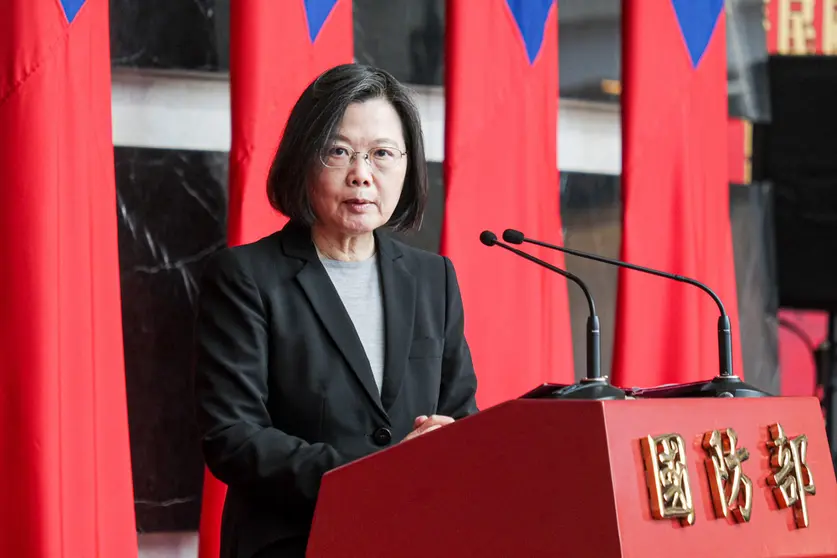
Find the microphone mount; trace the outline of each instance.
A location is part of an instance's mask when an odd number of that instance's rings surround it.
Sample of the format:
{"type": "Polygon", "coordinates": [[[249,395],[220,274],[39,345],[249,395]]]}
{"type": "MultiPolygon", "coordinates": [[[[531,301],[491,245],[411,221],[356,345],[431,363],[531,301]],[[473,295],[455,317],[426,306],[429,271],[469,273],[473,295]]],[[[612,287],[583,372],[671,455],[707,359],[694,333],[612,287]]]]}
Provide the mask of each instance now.
{"type": "Polygon", "coordinates": [[[745,383],[733,373],[732,356],[731,327],[730,319],[720,298],[706,285],[694,279],[588,253],[527,238],[522,232],[512,229],[506,229],[503,234],[503,239],[511,244],[521,244],[525,242],[572,255],[665,278],[692,285],[702,290],[710,296],[719,308],[720,314],[718,321],[719,372],[711,381],[641,389],[637,388],[630,391],[631,395],[645,397],[763,397],[771,395],[745,383]]]}
{"type": "Polygon", "coordinates": [[[480,241],[488,247],[498,246],[536,264],[546,268],[564,277],[577,284],[582,290],[588,303],[589,313],[587,324],[587,377],[577,383],[569,385],[544,384],[522,396],[522,398],[550,398],[592,400],[602,400],[627,399],[625,391],[617,388],[610,384],[607,378],[601,375],[600,326],[593,298],[584,282],[574,274],[550,264],[523,251],[512,247],[499,241],[496,235],[490,231],[483,231],[480,236],[480,241]]]}

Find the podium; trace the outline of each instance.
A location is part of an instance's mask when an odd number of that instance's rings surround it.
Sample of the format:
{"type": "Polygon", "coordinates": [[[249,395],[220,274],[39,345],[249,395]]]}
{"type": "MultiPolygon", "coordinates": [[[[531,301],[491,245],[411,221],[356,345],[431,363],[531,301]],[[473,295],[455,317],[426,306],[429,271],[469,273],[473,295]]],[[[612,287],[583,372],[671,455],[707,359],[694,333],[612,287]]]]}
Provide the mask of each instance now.
{"type": "Polygon", "coordinates": [[[837,487],[819,403],[813,398],[769,398],[747,399],[646,399],[615,401],[512,400],[327,473],[322,482],[308,547],[308,558],[355,557],[548,557],[837,557],[837,487]]]}

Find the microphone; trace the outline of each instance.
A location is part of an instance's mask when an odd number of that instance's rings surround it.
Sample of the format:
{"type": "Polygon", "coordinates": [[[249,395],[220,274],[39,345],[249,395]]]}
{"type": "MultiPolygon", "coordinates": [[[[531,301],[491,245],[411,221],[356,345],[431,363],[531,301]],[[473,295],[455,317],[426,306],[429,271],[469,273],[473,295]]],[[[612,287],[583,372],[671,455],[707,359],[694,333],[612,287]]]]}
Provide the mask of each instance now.
{"type": "Polygon", "coordinates": [[[715,292],[706,285],[694,279],[597,255],[547,243],[526,237],[522,232],[512,229],[506,229],[503,234],[503,239],[512,244],[529,243],[576,256],[673,280],[697,287],[709,295],[718,307],[720,314],[718,322],[719,374],[709,382],[699,382],[688,384],[631,390],[632,395],[647,397],[761,397],[771,395],[745,383],[733,373],[732,358],[731,326],[729,317],[722,302],[715,292]]]}
{"type": "Polygon", "coordinates": [[[545,384],[525,394],[522,398],[537,398],[550,397],[580,399],[625,399],[626,395],[624,391],[614,387],[601,374],[600,332],[599,319],[596,312],[594,300],[586,284],[575,275],[527,253],[512,247],[499,241],[495,233],[487,230],[480,233],[480,241],[487,247],[499,246],[529,261],[546,268],[576,283],[582,290],[588,303],[589,313],[587,324],[587,377],[579,383],[566,386],[550,384],[545,384]]]}

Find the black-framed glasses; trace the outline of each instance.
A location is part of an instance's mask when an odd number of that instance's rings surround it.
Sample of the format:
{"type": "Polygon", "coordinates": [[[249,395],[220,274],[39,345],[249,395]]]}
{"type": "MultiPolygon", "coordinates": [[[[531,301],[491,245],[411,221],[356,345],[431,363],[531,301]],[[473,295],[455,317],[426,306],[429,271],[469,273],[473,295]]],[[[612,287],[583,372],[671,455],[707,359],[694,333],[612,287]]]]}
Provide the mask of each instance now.
{"type": "Polygon", "coordinates": [[[380,146],[374,147],[365,152],[358,152],[349,147],[336,145],[332,145],[325,148],[321,151],[320,156],[321,161],[324,166],[332,168],[345,168],[351,166],[354,162],[357,156],[362,156],[367,163],[380,170],[387,170],[396,167],[407,153],[407,152],[391,146],[380,146]]]}

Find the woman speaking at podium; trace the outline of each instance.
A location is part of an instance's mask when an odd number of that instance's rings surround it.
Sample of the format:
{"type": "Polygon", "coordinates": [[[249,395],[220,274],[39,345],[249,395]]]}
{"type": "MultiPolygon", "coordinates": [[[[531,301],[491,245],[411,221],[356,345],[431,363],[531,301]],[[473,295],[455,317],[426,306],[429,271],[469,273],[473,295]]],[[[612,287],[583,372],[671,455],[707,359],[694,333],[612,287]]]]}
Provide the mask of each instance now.
{"type": "MultiPolygon", "coordinates": [[[[354,64],[335,67],[321,75],[302,94],[291,113],[268,177],[267,192],[272,206],[290,220],[280,231],[253,243],[219,251],[204,271],[198,307],[195,350],[195,400],[204,456],[210,471],[228,487],[222,525],[222,558],[303,557],[322,475],[331,469],[432,430],[475,412],[476,379],[464,331],[463,307],[454,270],[449,259],[408,246],[389,236],[385,229],[410,230],[421,225],[429,186],[419,114],[404,87],[383,70],[354,64]]],[[[346,513],[352,513],[352,502],[346,502],[346,513]]]]}

